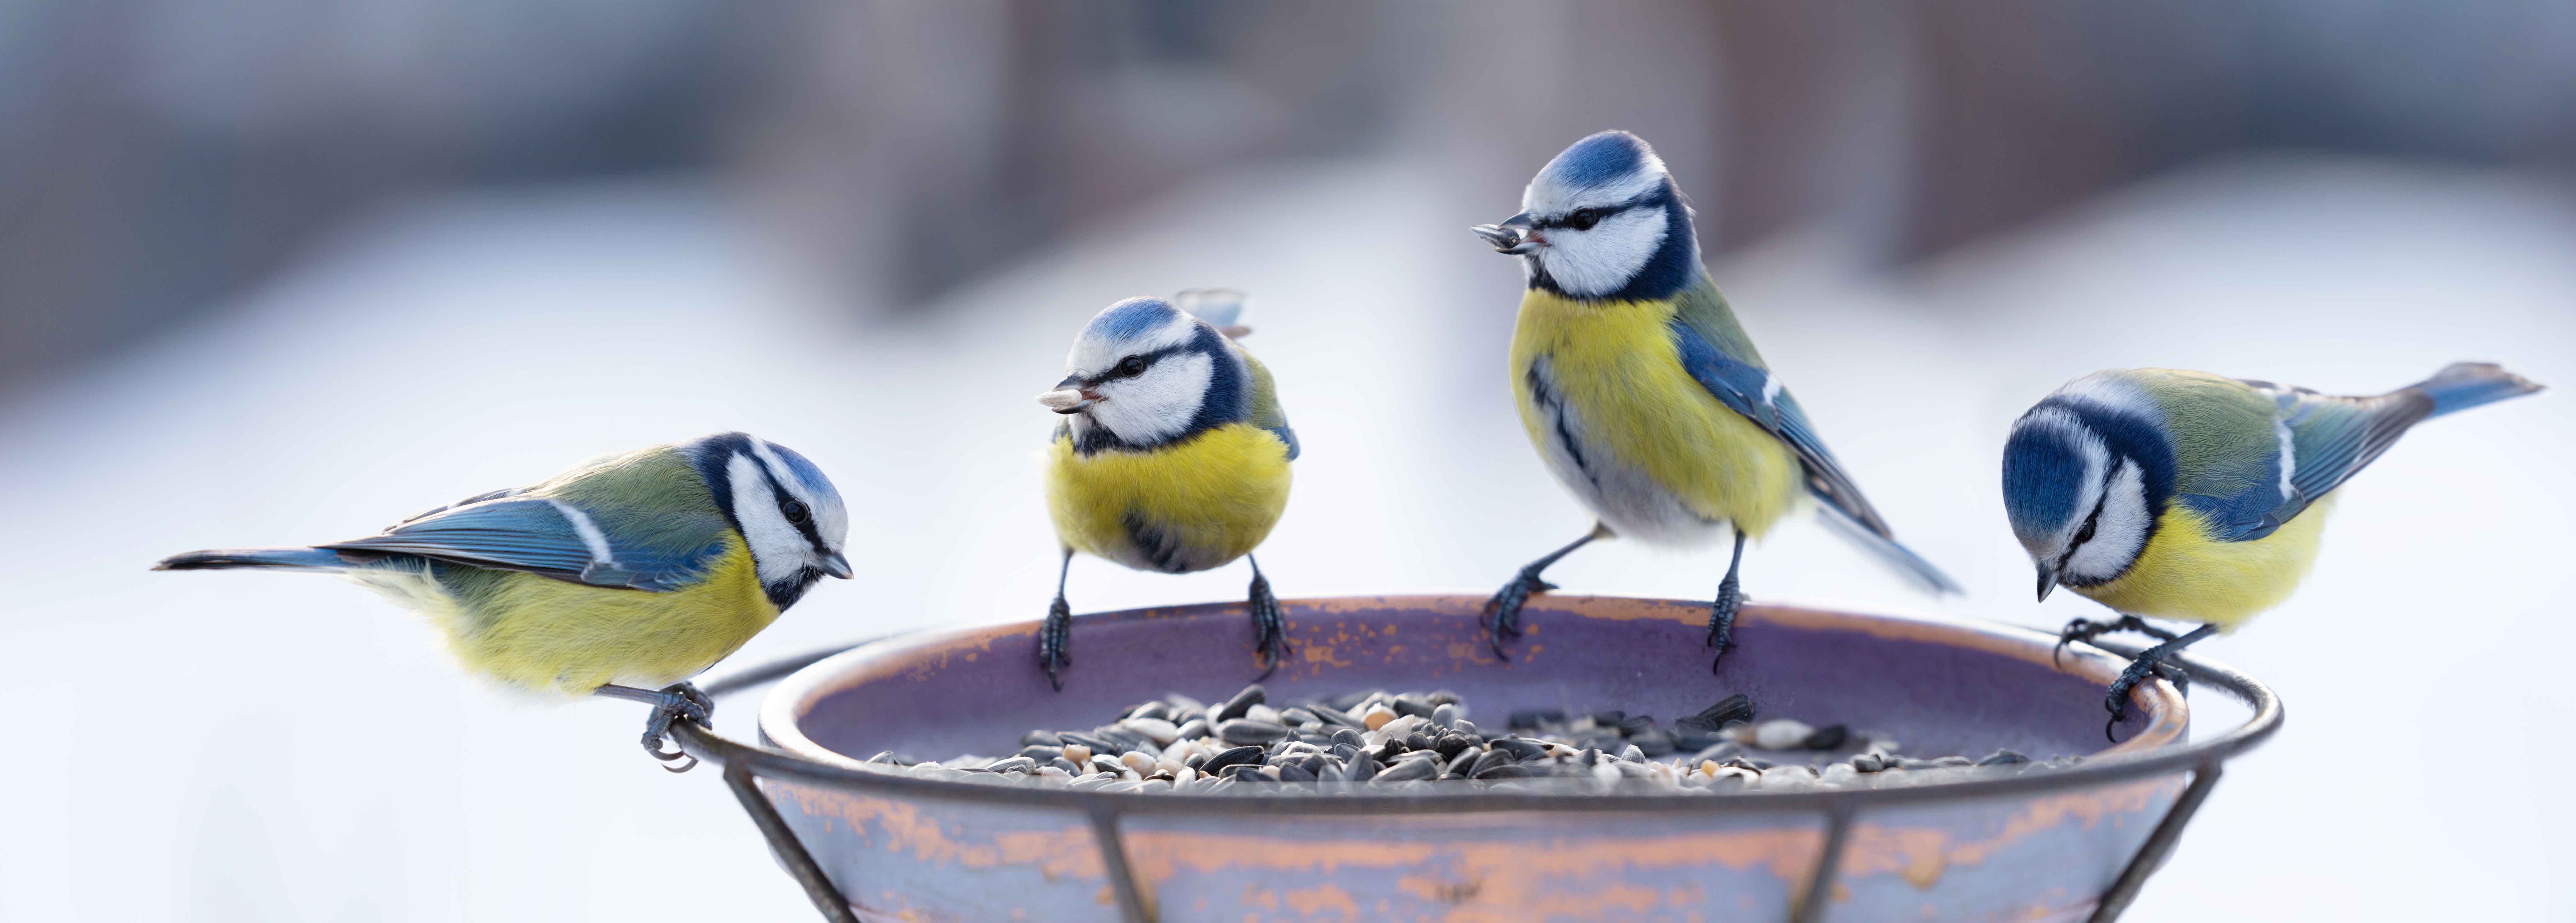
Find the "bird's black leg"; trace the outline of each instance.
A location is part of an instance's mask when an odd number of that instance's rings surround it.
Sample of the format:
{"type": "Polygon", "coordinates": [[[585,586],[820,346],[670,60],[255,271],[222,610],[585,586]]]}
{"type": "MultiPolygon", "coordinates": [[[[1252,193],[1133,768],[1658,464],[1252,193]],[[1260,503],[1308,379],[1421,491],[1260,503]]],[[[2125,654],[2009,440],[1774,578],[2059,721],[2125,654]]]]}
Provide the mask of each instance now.
{"type": "Polygon", "coordinates": [[[2072,620],[2061,630],[2058,643],[2052,654],[2052,665],[2058,665],[2063,651],[2071,643],[2088,642],[2101,635],[2116,631],[2133,631],[2145,634],[2163,641],[2171,641],[2177,637],[2175,633],[2156,627],[2133,615],[2122,614],[2118,619],[2109,621],[2096,621],[2080,618],[2072,620]]]}
{"type": "Polygon", "coordinates": [[[1712,607],[1705,646],[1715,648],[1710,669],[1715,672],[1724,655],[1732,646],[1731,631],[1743,598],[1740,590],[1739,573],[1741,558],[1747,536],[1737,527],[1729,569],[1722,580],[1712,607]]]}
{"type": "Polygon", "coordinates": [[[1070,665],[1068,645],[1072,612],[1064,591],[1073,551],[1068,547],[1064,552],[1060,570],[1058,591],[1038,634],[1038,660],[1054,689],[1060,693],[1062,687],[1059,670],[1070,665]]]}
{"type": "Polygon", "coordinates": [[[668,749],[663,747],[673,721],[682,720],[705,725],[712,716],[714,701],[690,683],[682,682],[657,691],[612,684],[604,685],[594,690],[595,695],[645,703],[652,706],[642,738],[642,745],[651,755],[667,764],[665,768],[673,772],[684,772],[694,767],[697,761],[674,745],[668,749]]]}
{"type": "Polygon", "coordinates": [[[1291,651],[1284,639],[1284,614],[1266,579],[1261,573],[1256,560],[1247,554],[1246,560],[1252,565],[1253,577],[1249,590],[1247,608],[1254,625],[1256,644],[1256,662],[1264,668],[1255,681],[1267,680],[1291,651]]]}
{"type": "Polygon", "coordinates": [[[2216,625],[2204,625],[2189,632],[2142,651],[2109,687],[2105,702],[2112,717],[2105,729],[2106,737],[2110,737],[2112,728],[2125,716],[2126,701],[2133,688],[2152,675],[2164,674],[2168,670],[2163,661],[2188,646],[2217,632],[2216,625]]]}
{"type": "Polygon", "coordinates": [[[1518,637],[1520,611],[1530,595],[1557,588],[1540,578],[1544,569],[1568,554],[1596,539],[1610,534],[1606,526],[1597,525],[1593,531],[1522,568],[1514,578],[1490,597],[1484,606],[1485,626],[1489,633],[1489,642],[1496,657],[1509,660],[1501,645],[1504,639],[1518,637]]]}

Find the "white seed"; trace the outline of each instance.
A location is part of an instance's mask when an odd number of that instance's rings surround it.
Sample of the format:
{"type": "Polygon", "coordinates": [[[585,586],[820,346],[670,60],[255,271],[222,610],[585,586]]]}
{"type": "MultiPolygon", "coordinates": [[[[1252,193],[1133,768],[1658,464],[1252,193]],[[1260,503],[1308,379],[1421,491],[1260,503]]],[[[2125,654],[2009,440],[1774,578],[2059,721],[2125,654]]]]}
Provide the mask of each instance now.
{"type": "Polygon", "coordinates": [[[1361,716],[1363,723],[1367,729],[1373,732],[1381,729],[1397,717],[1396,712],[1380,703],[1369,707],[1361,716]]]}
{"type": "Polygon", "coordinates": [[[1804,766],[1776,766],[1761,772],[1760,787],[1767,789],[1791,789],[1805,787],[1811,783],[1814,777],[1804,766]]]}
{"type": "Polygon", "coordinates": [[[1120,722],[1120,727],[1145,736],[1158,744],[1169,745],[1178,738],[1178,727],[1167,720],[1147,718],[1135,718],[1120,722]]]}
{"type": "Polygon", "coordinates": [[[1248,710],[1245,716],[1251,720],[1279,724],[1284,724],[1278,711],[1265,704],[1253,704],[1248,710]]]}
{"type": "Polygon", "coordinates": [[[1793,719],[1774,719],[1755,726],[1753,744],[1761,748],[1773,750],[1786,749],[1799,746],[1813,733],[1813,728],[1793,719]]]}
{"type": "Polygon", "coordinates": [[[1079,744],[1067,744],[1064,748],[1064,758],[1078,765],[1088,764],[1093,752],[1087,746],[1079,744]]]}

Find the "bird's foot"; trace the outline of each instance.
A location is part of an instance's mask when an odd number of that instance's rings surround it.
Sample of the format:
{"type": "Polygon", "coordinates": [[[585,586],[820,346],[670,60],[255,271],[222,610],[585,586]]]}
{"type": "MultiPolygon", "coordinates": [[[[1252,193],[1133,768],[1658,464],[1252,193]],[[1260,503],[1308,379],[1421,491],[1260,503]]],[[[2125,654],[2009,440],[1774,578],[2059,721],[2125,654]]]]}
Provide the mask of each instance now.
{"type": "Polygon", "coordinates": [[[2098,621],[2079,618],[2070,621],[2060,632],[2058,642],[2052,653],[2052,665],[2062,665],[2062,653],[2071,643],[2088,642],[2101,635],[2116,631],[2136,631],[2165,642],[2176,639],[2176,634],[2154,626],[2133,615],[2123,615],[2114,620],[2098,621]]]}
{"type": "Polygon", "coordinates": [[[2182,670],[2161,660],[2142,656],[2136,661],[2132,662],[2108,688],[2105,705],[2110,717],[2105,727],[2105,737],[2116,744],[2115,728],[2117,724],[2126,718],[2126,704],[2131,692],[2150,677],[2161,678],[2175,685],[2179,690],[2188,688],[2188,677],[2182,670]]]}
{"type": "Polygon", "coordinates": [[[1284,613],[1265,577],[1256,572],[1250,585],[1247,608],[1254,625],[1256,645],[1256,663],[1262,666],[1262,672],[1255,678],[1256,683],[1267,679],[1293,651],[1284,638],[1284,613]]]}
{"type": "Polygon", "coordinates": [[[1069,634],[1072,615],[1069,602],[1060,594],[1053,602],[1038,634],[1038,661],[1054,689],[1061,693],[1060,669],[1070,665],[1069,650],[1069,634]]]}
{"type": "Polygon", "coordinates": [[[670,728],[675,721],[686,721],[705,726],[712,715],[714,708],[713,700],[690,683],[683,682],[661,689],[649,703],[654,707],[648,716],[641,743],[652,757],[665,763],[664,769],[675,773],[689,771],[698,761],[683,751],[676,742],[670,740],[670,728]],[[667,750],[663,745],[667,742],[671,744],[667,750]]]}
{"type": "Polygon", "coordinates": [[[1556,589],[1557,585],[1541,580],[1539,566],[1524,567],[1514,578],[1490,597],[1484,605],[1485,626],[1488,631],[1490,647],[1499,659],[1510,660],[1503,647],[1504,640],[1520,636],[1520,612],[1531,595],[1556,589]]]}
{"type": "Polygon", "coordinates": [[[1723,657],[1732,646],[1731,632],[1743,599],[1738,580],[1731,575],[1722,582],[1712,606],[1705,646],[1714,648],[1710,670],[1715,673],[1723,657]]]}

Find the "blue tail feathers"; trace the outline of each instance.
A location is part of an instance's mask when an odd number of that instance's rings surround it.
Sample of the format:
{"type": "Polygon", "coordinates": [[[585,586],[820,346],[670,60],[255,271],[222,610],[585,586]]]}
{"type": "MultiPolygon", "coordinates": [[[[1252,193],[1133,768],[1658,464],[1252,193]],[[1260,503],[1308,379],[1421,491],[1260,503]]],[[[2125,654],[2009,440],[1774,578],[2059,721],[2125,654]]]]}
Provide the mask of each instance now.
{"type": "Polygon", "coordinates": [[[1879,561],[1928,592],[1939,594],[1960,594],[1964,590],[1938,568],[1890,537],[1882,535],[1856,520],[1830,502],[1819,502],[1820,519],[1833,531],[1872,554],[1879,561]]]}
{"type": "Polygon", "coordinates": [[[2434,407],[2429,416],[2438,416],[2505,399],[2543,390],[2543,386],[2506,371],[2495,363],[2460,362],[2446,367],[2432,377],[2403,389],[2422,393],[2432,400],[2434,407]]]}
{"type": "Polygon", "coordinates": [[[305,547],[301,548],[221,549],[188,552],[164,559],[155,566],[154,570],[188,570],[244,568],[276,568],[318,570],[346,570],[353,565],[338,552],[325,549],[305,547]]]}

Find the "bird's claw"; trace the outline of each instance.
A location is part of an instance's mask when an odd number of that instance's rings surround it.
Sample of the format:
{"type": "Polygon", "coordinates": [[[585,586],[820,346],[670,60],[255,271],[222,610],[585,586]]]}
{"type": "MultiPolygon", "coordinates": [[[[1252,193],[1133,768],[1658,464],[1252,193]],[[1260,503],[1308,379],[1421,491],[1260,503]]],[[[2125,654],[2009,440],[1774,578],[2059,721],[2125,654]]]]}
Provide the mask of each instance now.
{"type": "Polygon", "coordinates": [[[2180,689],[2188,689],[2188,677],[2181,669],[2160,660],[2152,661],[2142,658],[2130,664],[2108,688],[2105,702],[2110,718],[2105,727],[2105,737],[2114,743],[2118,742],[2113,732],[2117,724],[2126,718],[2126,704],[2131,692],[2150,677],[2166,679],[2180,689]]]}
{"type": "Polygon", "coordinates": [[[2076,618],[2067,623],[2059,632],[2057,644],[2052,652],[2052,666],[2062,668],[2062,654],[2072,643],[2087,642],[2118,627],[2117,622],[2098,622],[2083,618],[2076,618]]]}
{"type": "Polygon", "coordinates": [[[1054,600],[1038,634],[1039,642],[1038,660],[1055,691],[1062,692],[1060,670],[1070,665],[1069,640],[1071,613],[1069,602],[1060,595],[1054,600]]]}
{"type": "Polygon", "coordinates": [[[1266,579],[1256,572],[1249,590],[1247,608],[1254,624],[1256,645],[1256,662],[1264,667],[1254,682],[1266,681],[1293,651],[1284,636],[1284,612],[1266,579]]]}
{"type": "Polygon", "coordinates": [[[1712,606],[1705,646],[1715,648],[1711,663],[1711,672],[1715,673],[1726,652],[1732,647],[1731,630],[1743,600],[1739,582],[1731,576],[1722,582],[1712,606]]]}
{"type": "Polygon", "coordinates": [[[1484,605],[1485,626],[1489,634],[1489,644],[1495,656],[1506,661],[1510,659],[1502,647],[1504,640],[1519,637],[1521,633],[1519,626],[1521,610],[1531,595],[1557,589],[1556,585],[1541,579],[1539,570],[1525,567],[1509,582],[1490,597],[1484,605]]]}
{"type": "Polygon", "coordinates": [[[2073,619],[2061,629],[2056,647],[2052,650],[2052,665],[2062,667],[2062,654],[2070,644],[2090,641],[2101,635],[2116,631],[2135,631],[2163,641],[2172,641],[2177,637],[2175,633],[2156,627],[2133,615],[2122,615],[2119,619],[2108,621],[2095,621],[2082,618],[2073,619]]]}
{"type": "Polygon", "coordinates": [[[675,721],[686,721],[704,726],[712,716],[714,705],[713,700],[690,683],[682,682],[662,689],[649,716],[640,742],[650,755],[666,764],[663,768],[673,773],[685,772],[697,765],[697,760],[680,748],[676,741],[670,740],[670,729],[675,721]]]}

